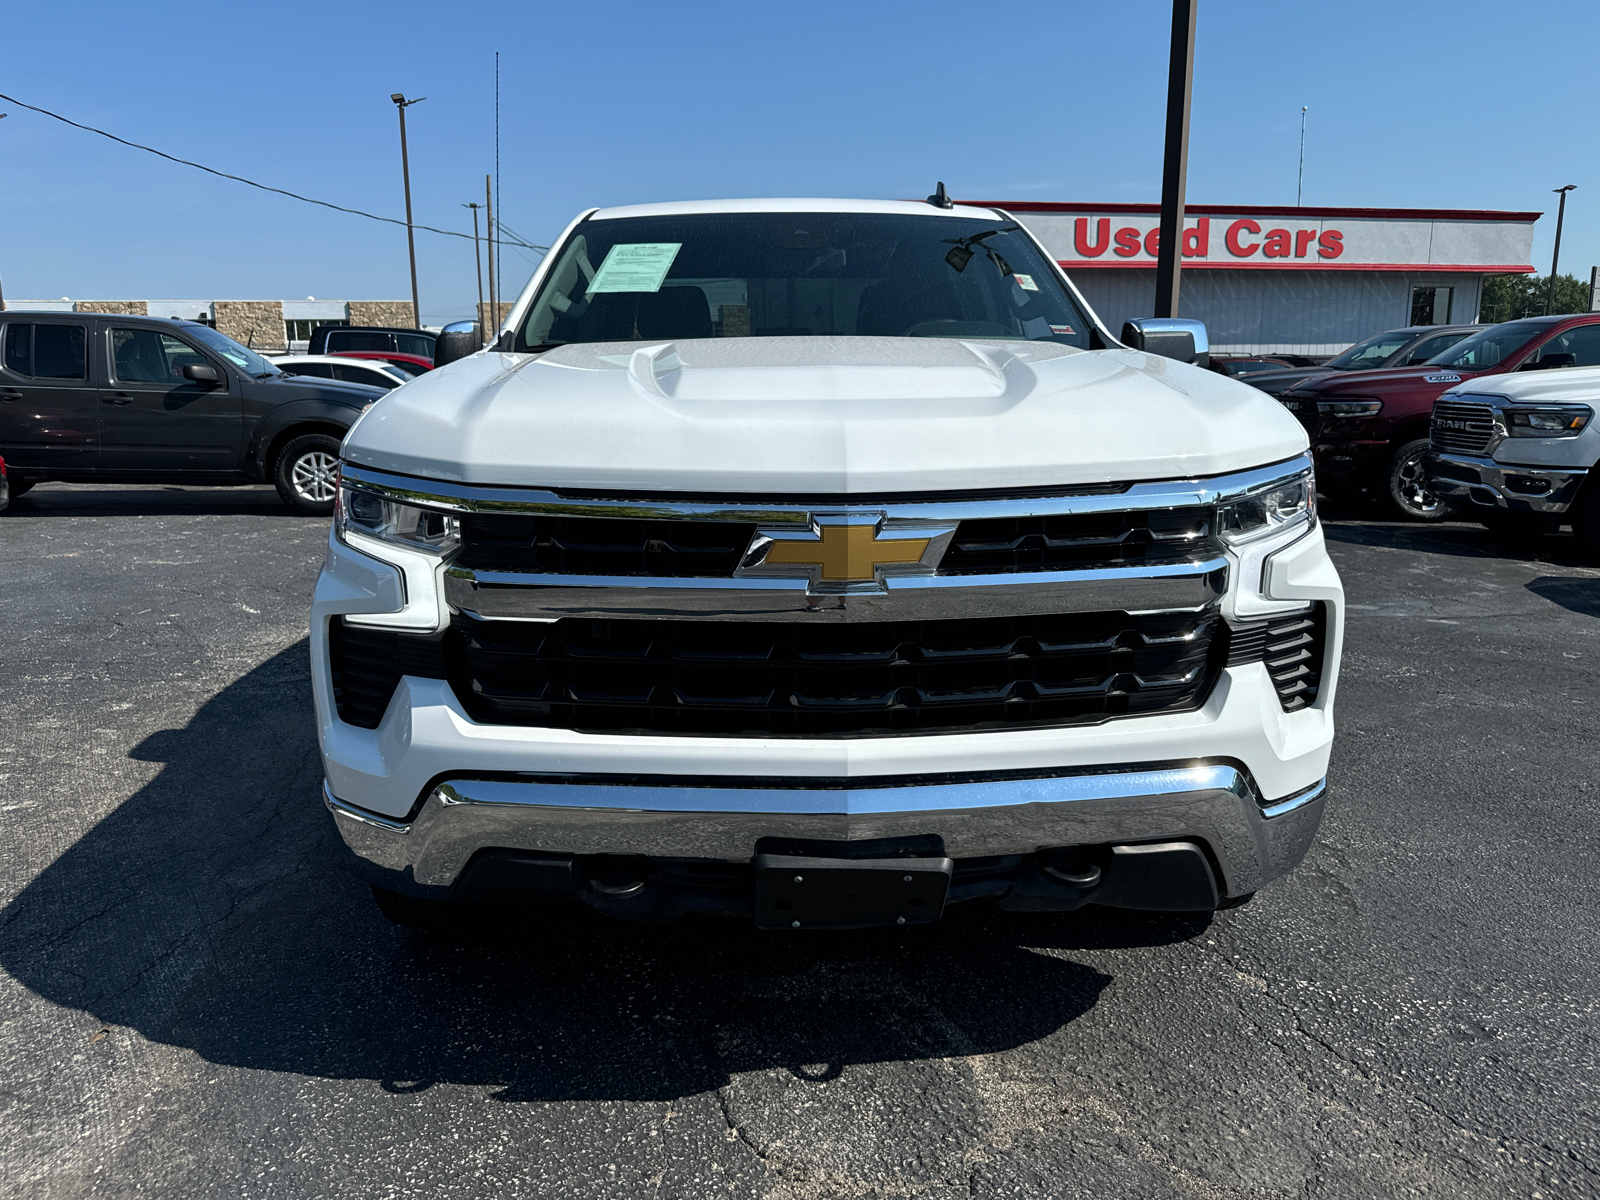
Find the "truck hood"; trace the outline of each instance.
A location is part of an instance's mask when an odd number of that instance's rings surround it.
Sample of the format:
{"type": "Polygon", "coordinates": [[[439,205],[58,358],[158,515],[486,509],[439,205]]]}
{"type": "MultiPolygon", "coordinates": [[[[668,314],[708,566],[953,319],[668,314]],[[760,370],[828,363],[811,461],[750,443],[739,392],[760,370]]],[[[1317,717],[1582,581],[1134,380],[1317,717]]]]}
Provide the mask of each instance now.
{"type": "Polygon", "coordinates": [[[1209,371],[1133,350],[1085,351],[1049,343],[858,337],[766,337],[571,345],[536,356],[485,351],[429,373],[388,394],[351,429],[343,453],[355,465],[445,481],[607,492],[838,494],[1047,487],[1211,475],[1259,466],[1295,456],[1308,447],[1302,426],[1266,393],[1209,371]]]}

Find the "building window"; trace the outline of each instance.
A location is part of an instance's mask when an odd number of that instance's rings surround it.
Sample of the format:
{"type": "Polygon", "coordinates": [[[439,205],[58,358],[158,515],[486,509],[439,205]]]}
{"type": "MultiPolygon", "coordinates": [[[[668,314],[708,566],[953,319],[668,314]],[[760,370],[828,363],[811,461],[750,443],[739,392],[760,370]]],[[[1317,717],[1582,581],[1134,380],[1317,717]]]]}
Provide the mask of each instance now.
{"type": "Polygon", "coordinates": [[[298,343],[304,344],[309,343],[312,330],[319,326],[343,326],[349,323],[345,319],[286,319],[285,324],[287,341],[291,344],[298,343]]]}
{"type": "Polygon", "coordinates": [[[1453,287],[1418,287],[1412,289],[1411,326],[1442,325],[1450,323],[1453,293],[1453,287]]]}

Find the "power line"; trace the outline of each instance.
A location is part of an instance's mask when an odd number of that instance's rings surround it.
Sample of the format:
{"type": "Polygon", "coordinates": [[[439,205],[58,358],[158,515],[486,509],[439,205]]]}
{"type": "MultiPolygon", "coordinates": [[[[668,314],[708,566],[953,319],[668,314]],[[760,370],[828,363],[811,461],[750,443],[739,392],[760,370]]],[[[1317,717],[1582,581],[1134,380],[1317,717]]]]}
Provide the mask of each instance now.
{"type": "MultiPolygon", "coordinates": [[[[303,202],[385,223],[404,226],[407,222],[335,204],[267,185],[172,155],[149,146],[133,142],[101,129],[75,121],[52,111],[30,104],[8,95],[0,94],[1,99],[82,130],[96,134],[123,145],[226,179],[303,202]]],[[[438,234],[471,240],[473,235],[416,224],[414,228],[438,234]]],[[[544,250],[548,247],[532,245],[516,238],[518,242],[531,249],[544,250]]]]}

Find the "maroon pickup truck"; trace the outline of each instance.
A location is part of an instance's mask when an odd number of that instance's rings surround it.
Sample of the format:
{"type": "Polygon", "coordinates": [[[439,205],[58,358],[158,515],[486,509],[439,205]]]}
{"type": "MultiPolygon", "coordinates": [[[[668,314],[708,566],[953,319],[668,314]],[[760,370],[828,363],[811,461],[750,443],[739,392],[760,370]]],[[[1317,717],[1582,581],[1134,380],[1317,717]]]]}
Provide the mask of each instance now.
{"type": "Polygon", "coordinates": [[[1450,515],[1449,506],[1431,491],[1423,468],[1433,401],[1439,394],[1467,379],[1513,371],[1600,365],[1600,312],[1524,319],[1483,328],[1421,366],[1320,375],[1304,380],[1278,397],[1305,425],[1311,437],[1319,489],[1333,497],[1377,496],[1404,517],[1431,521],[1450,515]]]}

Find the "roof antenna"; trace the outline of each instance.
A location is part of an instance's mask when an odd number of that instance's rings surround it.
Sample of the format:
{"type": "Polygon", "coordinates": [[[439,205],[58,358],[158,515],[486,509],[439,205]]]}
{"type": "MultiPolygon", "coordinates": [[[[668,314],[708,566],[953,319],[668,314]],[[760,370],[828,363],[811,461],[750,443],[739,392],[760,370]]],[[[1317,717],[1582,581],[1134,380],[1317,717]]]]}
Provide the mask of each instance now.
{"type": "Polygon", "coordinates": [[[926,202],[934,206],[947,209],[953,208],[953,203],[947,195],[945,183],[939,180],[935,192],[927,198],[926,202]]]}

